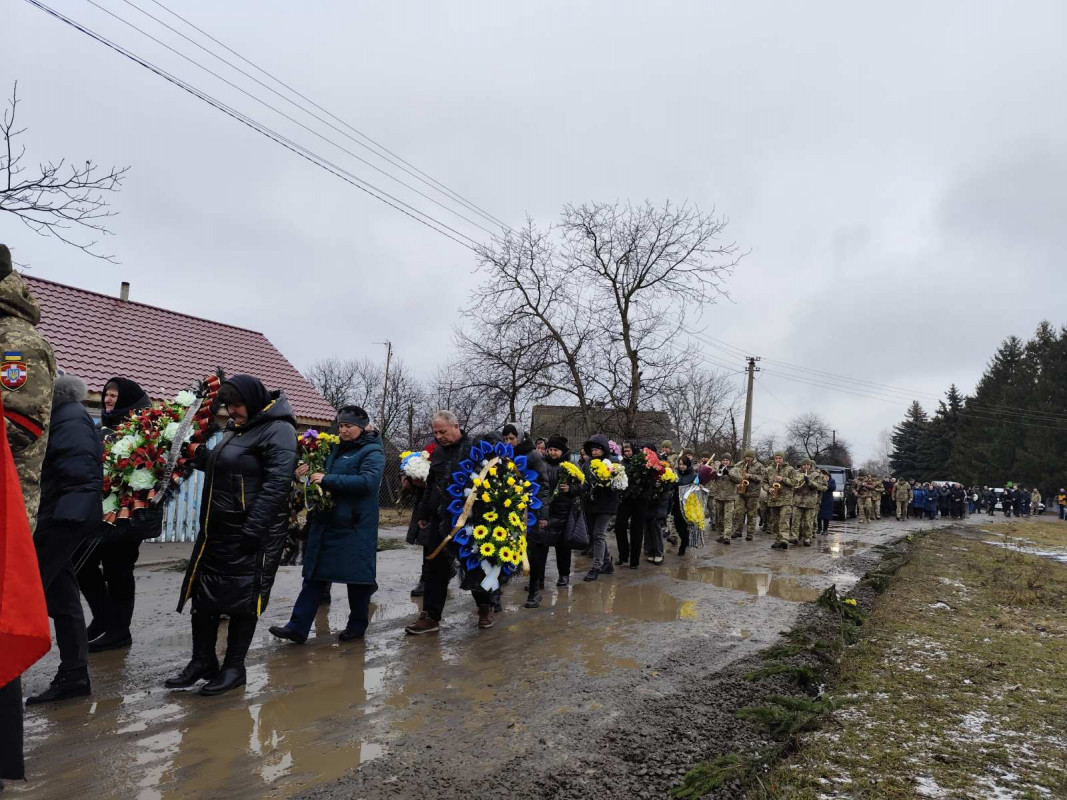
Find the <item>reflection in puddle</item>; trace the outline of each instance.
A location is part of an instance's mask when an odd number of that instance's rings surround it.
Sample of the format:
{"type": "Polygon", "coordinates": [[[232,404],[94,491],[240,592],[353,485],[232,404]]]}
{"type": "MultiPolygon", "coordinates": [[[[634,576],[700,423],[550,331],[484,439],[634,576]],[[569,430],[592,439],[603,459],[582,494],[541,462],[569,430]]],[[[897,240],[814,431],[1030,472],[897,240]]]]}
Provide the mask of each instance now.
{"type": "Polygon", "coordinates": [[[681,580],[698,581],[722,588],[741,591],[758,596],[769,596],[792,602],[812,602],[819,596],[820,590],[799,584],[789,579],[774,576],[769,570],[759,572],[718,566],[712,567],[700,567],[684,564],[670,571],[671,576],[681,580]]]}
{"type": "Polygon", "coordinates": [[[553,608],[566,614],[591,615],[607,614],[641,621],[662,622],[696,618],[696,605],[691,601],[683,602],[669,594],[656,584],[647,583],[625,584],[605,580],[592,584],[583,585],[580,592],[574,592],[568,595],[558,594],[553,601],[553,608]]]}

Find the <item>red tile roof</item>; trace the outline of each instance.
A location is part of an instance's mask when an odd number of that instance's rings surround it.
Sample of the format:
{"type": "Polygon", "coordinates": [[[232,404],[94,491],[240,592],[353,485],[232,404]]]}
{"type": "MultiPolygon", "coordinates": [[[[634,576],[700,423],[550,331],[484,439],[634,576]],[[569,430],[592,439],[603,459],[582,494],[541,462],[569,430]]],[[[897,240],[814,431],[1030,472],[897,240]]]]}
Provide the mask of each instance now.
{"type": "Polygon", "coordinates": [[[334,419],[334,410],[289,361],[260,333],[29,276],[23,276],[41,307],[42,320],[38,328],[53,346],[59,367],[85,380],[91,391],[100,391],[106,379],[119,374],[137,381],[155,399],[167,399],[220,366],[227,374],[246,373],[259,377],[269,389],[284,389],[298,417],[319,422],[334,419]],[[103,335],[114,330],[124,331],[121,337],[103,335]]]}

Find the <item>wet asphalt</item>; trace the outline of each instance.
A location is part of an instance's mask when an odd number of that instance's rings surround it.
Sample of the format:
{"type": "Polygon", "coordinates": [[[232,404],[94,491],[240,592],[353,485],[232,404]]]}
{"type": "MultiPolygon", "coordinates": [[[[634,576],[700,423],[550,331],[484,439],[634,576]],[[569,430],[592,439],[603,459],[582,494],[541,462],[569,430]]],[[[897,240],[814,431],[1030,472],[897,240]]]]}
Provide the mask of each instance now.
{"type": "MultiPolygon", "coordinates": [[[[33,798],[246,798],[302,796],[364,797],[346,788],[362,765],[372,764],[386,797],[391,768],[426,758],[446,762],[475,781],[491,776],[493,763],[528,752],[573,714],[612,716],[612,699],[638,675],[655,691],[655,662],[678,648],[701,648],[712,670],[764,648],[792,625],[801,608],[832,583],[845,590],[860,577],[849,567],[854,558],[909,531],[950,524],[886,519],[868,525],[838,522],[813,546],[772,552],[768,534],[726,546],[712,542],[681,557],[668,551],[663,565],[621,569],[590,584],[580,581],[590,559],[576,556],[572,586],[557,590],[552,556],[541,609],[525,610],[524,579],[518,578],[505,590],[505,610],[492,630],[478,632],[474,602],[453,583],[440,634],[406,638],[402,628],[420,609],[408,593],[418,577],[421,550],[411,547],[379,554],[378,583],[366,640],[340,644],[336,637],[348,617],[344,587],[334,586],[332,606],[322,607],[306,645],[277,642],[266,627],[286,621],[301,582],[299,567],[282,568],[248,658],[248,687],[215,699],[163,688],[163,678],[182,667],[189,657],[188,616],[173,612],[182,573],[158,564],[137,568],[138,598],[131,649],[91,655],[92,696],[26,710],[27,783],[8,786],[11,796],[33,798]],[[492,760],[478,746],[485,741],[493,741],[492,760]]],[[[59,660],[54,649],[24,676],[24,692],[36,692],[46,686],[59,660]]]]}

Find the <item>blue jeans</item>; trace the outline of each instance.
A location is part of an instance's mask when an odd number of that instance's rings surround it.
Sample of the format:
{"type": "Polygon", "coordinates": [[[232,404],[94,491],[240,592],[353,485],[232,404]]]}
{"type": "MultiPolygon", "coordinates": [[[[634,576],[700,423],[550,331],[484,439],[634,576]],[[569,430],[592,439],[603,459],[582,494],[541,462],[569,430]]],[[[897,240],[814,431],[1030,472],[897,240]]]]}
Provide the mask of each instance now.
{"type": "MultiPolygon", "coordinates": [[[[306,637],[309,633],[319,606],[321,597],[329,582],[305,579],[301,590],[295,602],[288,627],[306,637]]],[[[369,606],[371,597],[377,589],[377,585],[357,584],[347,584],[350,609],[350,613],[346,629],[361,634],[365,632],[369,623],[369,606]]]]}

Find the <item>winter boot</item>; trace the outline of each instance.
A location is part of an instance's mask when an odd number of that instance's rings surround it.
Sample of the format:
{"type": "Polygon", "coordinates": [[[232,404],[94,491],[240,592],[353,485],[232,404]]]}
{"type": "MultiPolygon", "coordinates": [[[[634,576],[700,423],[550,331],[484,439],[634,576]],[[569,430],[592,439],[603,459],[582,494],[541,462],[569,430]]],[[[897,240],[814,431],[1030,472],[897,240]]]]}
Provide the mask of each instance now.
{"type": "Polygon", "coordinates": [[[216,696],[245,685],[246,681],[245,659],[257,626],[258,618],[250,614],[231,615],[228,627],[226,654],[221,669],[216,677],[201,688],[200,694],[206,696],[216,696]]]}
{"type": "Polygon", "coordinates": [[[592,582],[598,580],[598,570],[593,566],[583,578],[583,582],[592,582]]]}
{"type": "Polygon", "coordinates": [[[569,575],[560,575],[556,583],[556,587],[564,587],[569,585],[569,575]]]}
{"type": "Polygon", "coordinates": [[[599,570],[600,574],[613,574],[614,570],[614,567],[610,558],[611,557],[607,557],[605,562],[599,570]]]}
{"type": "Polygon", "coordinates": [[[26,705],[32,705],[63,700],[78,697],[90,696],[91,692],[91,686],[87,670],[83,668],[67,672],[58,672],[48,688],[36,695],[27,698],[26,705]]]}
{"type": "Polygon", "coordinates": [[[306,642],[307,636],[299,633],[287,625],[282,626],[269,626],[269,633],[278,638],[300,644],[306,642]]]}
{"type": "Polygon", "coordinates": [[[216,646],[219,618],[215,615],[194,611],[191,616],[193,646],[192,659],[180,673],[165,680],[164,685],[168,688],[189,688],[202,679],[210,680],[215,678],[219,670],[219,664],[216,652],[216,646]]]}
{"type": "Polygon", "coordinates": [[[492,604],[478,605],[479,618],[478,623],[478,628],[483,630],[491,628],[494,624],[495,620],[494,615],[494,608],[492,604]]]}
{"type": "Polygon", "coordinates": [[[529,591],[527,600],[525,604],[526,608],[534,609],[540,607],[541,597],[541,592],[535,588],[529,591]]]}

